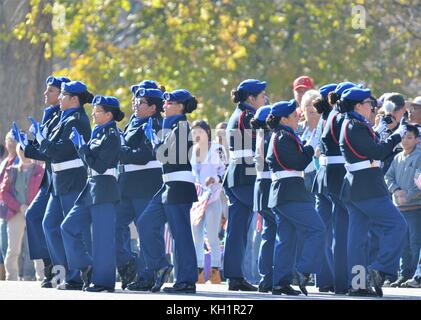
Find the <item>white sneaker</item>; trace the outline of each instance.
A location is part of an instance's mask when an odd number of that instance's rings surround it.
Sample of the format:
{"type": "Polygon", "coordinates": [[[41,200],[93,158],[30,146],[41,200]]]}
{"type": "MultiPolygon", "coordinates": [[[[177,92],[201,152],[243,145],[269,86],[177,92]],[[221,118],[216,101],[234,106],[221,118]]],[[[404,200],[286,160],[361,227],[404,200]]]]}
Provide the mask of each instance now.
{"type": "Polygon", "coordinates": [[[408,280],[401,285],[402,287],[411,288],[421,288],[421,281],[417,281],[417,280],[413,278],[413,279],[408,280]]]}

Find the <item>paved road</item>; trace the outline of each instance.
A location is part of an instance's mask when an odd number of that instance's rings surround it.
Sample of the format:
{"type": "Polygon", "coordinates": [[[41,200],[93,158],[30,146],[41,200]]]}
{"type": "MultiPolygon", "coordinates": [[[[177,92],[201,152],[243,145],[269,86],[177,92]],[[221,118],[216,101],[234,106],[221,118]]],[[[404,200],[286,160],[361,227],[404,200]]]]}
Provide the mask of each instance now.
{"type": "MultiPolygon", "coordinates": [[[[211,300],[220,299],[228,300],[232,299],[237,300],[292,300],[301,299],[324,300],[338,299],[342,300],[357,299],[354,297],[350,297],[325,293],[319,293],[315,287],[308,287],[309,297],[301,296],[296,297],[282,296],[272,296],[271,294],[257,293],[227,292],[227,285],[197,285],[197,294],[181,295],[173,295],[162,293],[157,294],[117,290],[113,293],[92,293],[77,291],[61,291],[54,289],[41,289],[39,282],[26,282],[20,281],[14,282],[10,281],[0,281],[0,300],[94,300],[194,300],[211,300]]],[[[384,288],[384,299],[403,300],[421,300],[421,289],[388,288],[384,288]]],[[[115,288],[120,288],[119,282],[115,288]]],[[[357,298],[360,299],[369,299],[367,298],[357,298]]]]}

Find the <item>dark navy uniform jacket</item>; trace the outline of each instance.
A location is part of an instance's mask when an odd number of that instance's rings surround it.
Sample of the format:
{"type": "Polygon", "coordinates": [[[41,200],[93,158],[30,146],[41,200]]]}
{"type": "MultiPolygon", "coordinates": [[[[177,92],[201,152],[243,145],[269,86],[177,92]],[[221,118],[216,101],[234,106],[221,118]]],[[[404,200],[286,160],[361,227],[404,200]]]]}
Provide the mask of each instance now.
{"type": "MultiPolygon", "coordinates": [[[[91,132],[90,123],[89,119],[83,107],[73,110],[52,129],[51,133],[41,142],[40,150],[44,155],[50,159],[51,163],[60,163],[80,158],[73,144],[69,138],[72,131],[72,127],[76,128],[78,132],[82,135],[85,141],[89,140],[91,132]]],[[[87,176],[86,168],[83,167],[73,168],[66,170],[56,172],[52,172],[52,182],[54,195],[63,195],[72,192],[80,192],[83,188],[86,182],[87,176]]]]}
{"type": "MultiPolygon", "coordinates": [[[[344,114],[339,113],[336,109],[332,109],[330,113],[322,115],[323,119],[323,129],[321,139],[319,146],[321,155],[328,156],[342,156],[339,144],[339,141],[342,124],[345,118],[344,114]]],[[[344,165],[345,164],[330,164],[326,166],[320,166],[320,169],[317,173],[313,187],[312,192],[323,194],[332,194],[339,196],[346,171],[344,165]]]]}
{"type": "MultiPolygon", "coordinates": [[[[303,171],[310,163],[314,154],[314,149],[310,146],[303,146],[300,140],[293,133],[291,129],[279,125],[272,134],[266,159],[268,163],[270,170],[274,172],[283,171],[303,171]]],[[[304,179],[299,177],[289,177],[272,182],[271,185],[268,205],[271,209],[280,204],[290,201],[297,202],[313,202],[313,198],[310,193],[306,190],[304,183],[304,179]]]]}
{"type": "MultiPolygon", "coordinates": [[[[255,151],[256,137],[255,130],[251,128],[250,121],[255,114],[251,111],[252,107],[248,106],[244,103],[239,103],[229,120],[227,127],[227,137],[229,144],[229,150],[231,155],[233,151],[248,149],[255,151]]],[[[253,157],[242,158],[238,158],[235,160],[230,156],[230,160],[224,181],[224,185],[229,188],[239,186],[244,186],[248,185],[253,186],[256,178],[253,157]]]]}
{"type": "MultiPolygon", "coordinates": [[[[25,157],[31,159],[45,162],[45,169],[42,181],[40,187],[45,188],[48,192],[52,192],[52,177],[51,164],[49,158],[39,151],[39,143],[35,140],[29,140],[24,152],[25,157]]],[[[41,131],[45,132],[46,128],[47,136],[51,133],[52,129],[57,125],[60,119],[60,106],[56,105],[45,108],[51,112],[44,112],[45,115],[40,126],[41,131]]]]}
{"type": "Polygon", "coordinates": [[[82,146],[78,151],[79,156],[87,167],[88,171],[88,178],[86,184],[81,193],[76,201],[77,204],[90,205],[94,205],[104,203],[115,202],[120,200],[120,195],[116,176],[102,174],[109,169],[114,169],[116,173],[120,154],[121,143],[120,138],[120,133],[114,121],[112,121],[100,128],[87,144],[82,146]],[[92,175],[92,170],[93,170],[100,175],[92,175]]]}
{"type": "MultiPolygon", "coordinates": [[[[270,172],[269,166],[266,160],[267,153],[271,138],[271,132],[268,130],[264,130],[262,129],[257,132],[256,147],[255,163],[256,171],[263,172],[270,172]]],[[[261,211],[264,209],[268,209],[268,202],[271,183],[271,179],[261,179],[257,176],[254,187],[254,211],[261,211]]]]}
{"type": "MultiPolygon", "coordinates": [[[[149,118],[145,118],[140,121],[133,120],[125,127],[124,134],[124,144],[121,148],[120,161],[120,165],[130,164],[139,165],[144,165],[151,161],[155,161],[156,159],[151,143],[146,137],[143,128],[149,118]]],[[[119,186],[122,197],[144,199],[151,199],[162,186],[162,168],[151,168],[153,169],[138,170],[125,173],[120,170],[119,179],[119,186]]],[[[153,117],[153,127],[157,133],[161,130],[161,126],[162,118],[158,117],[153,117]]]]}
{"type": "MultiPolygon", "coordinates": [[[[341,129],[340,142],[340,149],[347,163],[355,163],[367,160],[383,160],[392,152],[394,147],[401,141],[401,136],[396,134],[391,136],[385,142],[380,142],[378,137],[373,131],[370,125],[359,119],[350,113],[347,113],[341,129]]],[[[386,186],[381,168],[377,167],[373,167],[346,174],[342,187],[341,196],[345,201],[358,201],[385,196],[389,196],[389,192],[386,186]]]]}
{"type": "MultiPolygon", "coordinates": [[[[192,169],[189,158],[189,152],[192,146],[190,128],[185,115],[173,122],[170,131],[165,136],[164,140],[153,149],[156,154],[156,158],[162,163],[164,174],[181,171],[192,171],[192,169]],[[170,160],[164,162],[164,158],[170,160]]],[[[164,183],[159,191],[159,195],[161,198],[163,204],[186,204],[198,201],[195,185],[194,183],[179,181],[172,181],[164,183]]],[[[168,131],[168,129],[164,129],[164,131],[168,131]]]]}

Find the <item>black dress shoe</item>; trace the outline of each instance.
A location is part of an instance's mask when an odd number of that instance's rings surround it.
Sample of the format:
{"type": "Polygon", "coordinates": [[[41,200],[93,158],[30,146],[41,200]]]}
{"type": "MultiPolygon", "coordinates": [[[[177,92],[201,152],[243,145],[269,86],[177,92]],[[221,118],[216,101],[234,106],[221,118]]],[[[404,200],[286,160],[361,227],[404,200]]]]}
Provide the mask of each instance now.
{"type": "Polygon", "coordinates": [[[104,286],[94,285],[89,287],[88,287],[83,291],[90,292],[110,292],[110,293],[115,291],[115,289],[113,288],[106,287],[104,286]]]}
{"type": "Polygon", "coordinates": [[[83,289],[83,285],[82,283],[72,282],[64,282],[56,287],[56,289],[61,290],[71,290],[80,291],[83,289]]]}
{"type": "Polygon", "coordinates": [[[154,282],[152,281],[148,281],[143,280],[139,281],[133,282],[127,285],[127,289],[131,291],[150,291],[154,285],[154,282]]]}
{"type": "Polygon", "coordinates": [[[162,290],[166,293],[178,294],[179,293],[196,293],[196,288],[195,284],[183,283],[176,284],[172,287],[166,287],[162,290]]]}
{"type": "Polygon", "coordinates": [[[306,295],[307,296],[308,294],[308,290],[307,292],[306,286],[308,285],[310,278],[310,274],[308,273],[305,274],[300,272],[296,271],[298,279],[298,285],[302,293],[306,295]]]}
{"type": "Polygon", "coordinates": [[[272,285],[268,285],[264,283],[261,282],[258,287],[258,292],[265,293],[271,292],[272,290],[272,285]]]}
{"type": "Polygon", "coordinates": [[[257,288],[242,278],[243,279],[229,279],[228,288],[228,290],[233,291],[256,291],[259,289],[257,288]]]}
{"type": "Polygon", "coordinates": [[[137,270],[136,259],[132,258],[124,265],[117,268],[119,274],[121,279],[122,285],[122,291],[126,288],[128,284],[134,282],[136,278],[137,274],[137,270]]]}
{"type": "Polygon", "coordinates": [[[80,276],[83,282],[83,286],[82,290],[84,291],[89,287],[91,283],[92,271],[92,266],[88,266],[80,271],[80,276]]]}
{"type": "Polygon", "coordinates": [[[41,288],[52,288],[52,280],[54,276],[53,271],[52,273],[53,265],[51,264],[44,266],[44,278],[41,283],[41,288]]]}
{"type": "Polygon", "coordinates": [[[161,288],[164,283],[167,282],[168,279],[173,268],[172,264],[168,266],[158,270],[155,277],[156,280],[152,288],[151,287],[151,292],[156,292],[160,291],[161,288]]]}
{"type": "Polygon", "coordinates": [[[286,295],[297,296],[301,294],[301,292],[297,290],[295,290],[289,285],[285,285],[283,286],[274,286],[272,292],[273,295],[279,295],[284,294],[286,295]]]}
{"type": "Polygon", "coordinates": [[[368,297],[375,297],[376,295],[376,293],[369,289],[349,289],[347,295],[350,296],[368,297]]]}
{"type": "Polygon", "coordinates": [[[319,290],[319,292],[323,293],[327,293],[329,292],[334,293],[335,291],[334,286],[323,286],[325,287],[320,287],[319,290]]]}
{"type": "Polygon", "coordinates": [[[369,276],[370,281],[370,285],[374,287],[375,293],[376,291],[377,296],[382,297],[383,295],[382,287],[385,280],[385,275],[383,272],[373,269],[372,268],[369,272],[370,278],[369,276]]]}

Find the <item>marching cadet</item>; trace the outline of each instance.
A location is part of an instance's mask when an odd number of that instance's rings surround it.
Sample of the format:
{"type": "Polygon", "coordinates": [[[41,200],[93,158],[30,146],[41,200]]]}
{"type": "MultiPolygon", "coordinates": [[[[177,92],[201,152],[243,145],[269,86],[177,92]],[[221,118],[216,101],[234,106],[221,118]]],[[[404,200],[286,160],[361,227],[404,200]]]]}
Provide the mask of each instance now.
{"type": "Polygon", "coordinates": [[[145,209],[152,198],[162,186],[162,164],[156,160],[151,143],[144,134],[143,126],[152,118],[153,128],[156,132],[160,131],[162,120],[161,114],[163,105],[163,93],[161,89],[140,87],[135,94],[136,98],[133,105],[134,116],[126,127],[123,134],[124,144],[121,149],[119,172],[119,186],[122,197],[117,207],[116,236],[116,243],[117,265],[122,281],[122,289],[126,287],[130,290],[149,291],[155,282],[146,279],[153,279],[153,274],[143,275],[146,268],[142,251],[139,255],[137,265],[130,248],[130,233],[128,226],[134,220],[136,224],[140,215],[145,209]],[[136,272],[139,276],[136,281],[136,272]]]}
{"type": "Polygon", "coordinates": [[[325,227],[320,217],[314,209],[312,196],[305,188],[303,176],[303,171],[312,160],[316,142],[313,138],[304,146],[294,131],[298,128],[298,119],[295,100],[281,101],[272,106],[267,122],[274,131],[271,138],[266,159],[272,172],[272,182],[270,190],[268,205],[276,214],[277,230],[274,257],[273,282],[272,294],[297,295],[301,293],[293,289],[290,285],[293,277],[295,264],[301,292],[307,295],[306,286],[310,278],[310,273],[317,273],[320,265],[320,252],[322,248],[325,235],[325,227]],[[297,237],[299,233],[303,239],[301,251],[297,257],[297,237]]]}
{"type": "Polygon", "coordinates": [[[266,119],[270,112],[271,106],[267,105],[259,108],[254,116],[251,120],[251,127],[256,130],[256,150],[255,154],[256,178],[254,189],[254,211],[259,212],[263,219],[263,224],[262,239],[260,247],[258,260],[259,272],[262,277],[258,289],[259,292],[267,292],[272,291],[273,275],[273,264],[274,246],[276,235],[276,226],[275,215],[268,207],[268,201],[271,182],[271,174],[267,162],[265,161],[271,136],[271,132],[266,123],[266,119]]]}
{"type": "MultiPolygon", "coordinates": [[[[49,158],[39,152],[39,145],[36,140],[19,139],[20,144],[26,158],[37,160],[45,162],[45,169],[43,178],[38,193],[30,205],[26,212],[26,224],[30,259],[34,260],[38,259],[42,259],[44,264],[44,278],[41,284],[41,288],[52,288],[51,280],[53,276],[52,269],[53,267],[48,250],[42,226],[42,222],[50,195],[52,191],[51,178],[51,164],[49,158]]],[[[57,124],[60,118],[60,112],[59,97],[62,83],[71,82],[67,77],[57,77],[49,76],[46,80],[46,90],[44,91],[45,103],[48,106],[44,110],[40,126],[41,131],[48,135],[57,124]]]]}
{"type": "Polygon", "coordinates": [[[312,191],[316,193],[316,209],[323,221],[327,229],[321,269],[316,278],[318,287],[320,292],[334,292],[337,294],[344,294],[348,292],[347,269],[347,245],[348,223],[348,213],[345,206],[339,196],[343,180],[346,172],[344,167],[345,161],[340,151],[339,144],[340,131],[344,118],[343,114],[339,113],[336,107],[332,108],[340,98],[341,95],[345,90],[355,86],[353,82],[344,82],[337,84],[328,84],[320,88],[321,99],[316,100],[314,104],[318,112],[322,114],[322,120],[320,123],[321,138],[319,146],[320,152],[319,162],[320,168],[315,179],[312,191]]]}
{"type": "Polygon", "coordinates": [[[401,124],[399,128],[384,142],[380,142],[367,119],[371,116],[371,90],[354,87],[344,91],[338,104],[339,111],[346,114],[346,118],[343,122],[339,141],[341,152],[346,162],[345,167],[347,172],[343,182],[341,196],[345,202],[349,215],[348,254],[348,279],[350,286],[349,295],[372,295],[371,289],[367,287],[365,280],[366,270],[370,276],[370,285],[374,287],[377,295],[383,296],[382,287],[386,275],[393,275],[397,272],[403,248],[403,241],[407,226],[405,220],[397,208],[393,205],[380,168],[380,161],[386,158],[400,141],[405,132],[405,125],[401,124]],[[372,263],[367,266],[367,259],[366,248],[369,232],[376,234],[379,239],[379,251],[372,263]],[[355,287],[354,277],[363,277],[360,281],[359,288],[355,287]]]}
{"type": "Polygon", "coordinates": [[[155,282],[150,291],[158,292],[168,277],[173,267],[166,259],[163,226],[168,222],[175,244],[175,257],[177,265],[176,282],[173,287],[165,287],[163,292],[172,293],[196,293],[196,288],[195,284],[198,278],[197,262],[190,221],[190,211],[192,204],[198,200],[188,153],[192,146],[189,124],[185,115],[192,112],[197,108],[197,101],[188,90],[181,89],[171,92],[165,92],[164,97],[165,102],[164,108],[163,131],[164,135],[162,140],[158,139],[152,127],[153,121],[152,117],[144,127],[145,133],[153,145],[157,160],[161,162],[163,167],[163,186],[150,202],[148,206],[138,219],[138,225],[140,245],[145,257],[147,268],[155,272],[155,282]]]}
{"type": "Polygon", "coordinates": [[[230,161],[224,181],[224,187],[226,195],[229,200],[229,206],[228,223],[224,257],[224,277],[228,279],[228,290],[237,291],[256,291],[258,289],[245,280],[242,268],[246,247],[248,230],[254,213],[253,206],[254,190],[254,186],[256,178],[256,172],[253,160],[255,147],[255,131],[251,129],[250,121],[258,108],[262,107],[265,103],[266,96],[265,91],[266,87],[266,83],[255,79],[248,79],[240,83],[236,90],[231,92],[232,100],[237,106],[234,112],[231,116],[227,126],[227,138],[230,148],[230,161]]]}
{"type": "Polygon", "coordinates": [[[115,285],[115,271],[116,267],[115,248],[115,228],[116,212],[115,205],[120,198],[117,180],[117,168],[120,152],[120,134],[115,122],[124,119],[124,114],[120,109],[120,104],[116,97],[96,95],[93,100],[92,118],[95,126],[89,141],[86,145],[82,137],[74,127],[70,138],[81,159],[88,170],[88,179],[83,190],[77,199],[74,206],[61,225],[64,246],[70,269],[79,269],[84,285],[82,290],[90,292],[113,292],[115,285]],[[92,255],[84,243],[83,231],[92,227],[92,255]],[[92,281],[93,286],[89,286],[92,281]]]}
{"type": "MultiPolygon", "coordinates": [[[[91,132],[89,120],[83,107],[87,103],[91,103],[93,96],[89,93],[85,84],[79,81],[73,81],[61,84],[60,105],[60,119],[57,125],[45,136],[38,123],[34,121],[30,129],[35,136],[37,141],[40,145],[39,151],[51,160],[53,192],[50,196],[43,222],[43,227],[47,245],[54,266],[64,266],[66,270],[65,282],[56,287],[60,290],[82,290],[82,284],[78,270],[68,270],[67,263],[60,227],[63,220],[68,214],[85,184],[87,177],[87,173],[69,137],[74,126],[88,141],[91,132]]],[[[91,245],[90,229],[84,231],[84,238],[89,249],[91,245]]]]}

